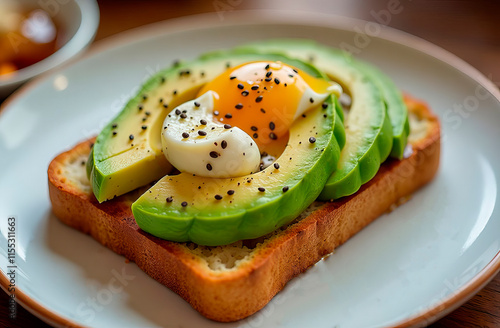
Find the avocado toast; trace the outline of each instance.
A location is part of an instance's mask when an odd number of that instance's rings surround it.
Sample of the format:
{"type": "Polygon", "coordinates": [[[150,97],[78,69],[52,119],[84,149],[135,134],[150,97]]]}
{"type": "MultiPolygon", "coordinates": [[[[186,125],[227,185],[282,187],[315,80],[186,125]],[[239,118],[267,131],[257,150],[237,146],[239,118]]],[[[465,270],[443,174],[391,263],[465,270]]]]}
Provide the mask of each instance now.
{"type": "MultiPolygon", "coordinates": [[[[369,223],[433,177],[439,163],[439,125],[436,119],[423,104],[407,99],[406,103],[411,114],[414,130],[409,139],[413,150],[410,157],[401,160],[389,159],[379,168],[380,164],[389,154],[391,147],[367,147],[376,151],[378,162],[368,161],[379,173],[359,189],[356,194],[328,203],[314,202],[296,218],[289,215],[271,232],[265,229],[253,238],[228,244],[226,239],[207,240],[206,245],[222,242],[223,246],[203,246],[199,243],[187,242],[173,242],[158,238],[140,229],[131,210],[131,205],[140,195],[147,196],[149,185],[127,192],[120,196],[101,203],[92,195],[92,188],[96,186],[89,183],[81,166],[74,165],[88,159],[94,140],[87,141],[54,159],[49,168],[50,194],[55,214],[65,223],[91,235],[106,246],[134,261],[147,273],[179,294],[201,313],[209,318],[220,321],[234,321],[245,317],[259,310],[292,278],[312,265],[369,223]]],[[[141,114],[140,119],[154,115],[153,111],[144,106],[140,110],[141,101],[156,100],[148,93],[138,93],[142,99],[132,105],[133,111],[150,111],[149,115],[141,114]]],[[[333,125],[335,115],[342,116],[334,108],[337,101],[334,97],[327,113],[319,115],[333,125]]],[[[385,139],[394,140],[385,115],[381,126],[385,139]]],[[[332,126],[329,139],[336,141],[338,149],[343,147],[342,134],[335,134],[332,126]]],[[[105,130],[111,135],[123,122],[111,122],[105,130]]],[[[277,190],[286,195],[291,190],[283,191],[289,185],[278,185],[277,190]]],[[[276,219],[272,214],[264,212],[263,218],[276,219]]],[[[175,73],[185,72],[187,68],[175,67],[175,73]]],[[[162,200],[162,206],[169,202],[167,193],[162,200]]],[[[337,163],[338,157],[331,154],[330,161],[337,163]]],[[[145,156],[155,150],[151,147],[144,152],[145,156]]],[[[210,194],[210,200],[220,201],[215,196],[210,194]]],[[[311,201],[319,194],[319,187],[311,201]]],[[[334,168],[329,173],[325,171],[325,180],[334,168]]],[[[117,151],[117,155],[124,154],[122,150],[117,151]]],[[[163,83],[161,77],[155,81],[163,83]]],[[[90,172],[94,164],[90,161],[90,172]]],[[[383,99],[379,90],[378,98],[383,99]]],[[[139,140],[129,139],[131,143],[139,140]]]]}

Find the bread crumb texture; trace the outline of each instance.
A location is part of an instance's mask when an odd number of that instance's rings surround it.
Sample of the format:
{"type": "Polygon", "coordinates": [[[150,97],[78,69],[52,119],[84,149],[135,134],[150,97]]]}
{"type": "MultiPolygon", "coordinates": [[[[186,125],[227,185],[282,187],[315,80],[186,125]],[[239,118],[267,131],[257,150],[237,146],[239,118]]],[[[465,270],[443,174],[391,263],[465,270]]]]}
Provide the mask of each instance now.
{"type": "Polygon", "coordinates": [[[268,243],[281,234],[289,227],[295,224],[326,204],[322,202],[314,202],[294,220],[271,233],[260,238],[251,240],[239,241],[228,245],[220,246],[203,246],[192,243],[183,243],[187,251],[198,258],[201,264],[214,273],[221,273],[238,270],[239,267],[252,260],[253,256],[258,253],[261,249],[265,248],[268,243]]]}
{"type": "Polygon", "coordinates": [[[91,193],[91,186],[86,174],[86,162],[88,159],[88,154],[78,154],[78,156],[72,157],[70,158],[65,166],[63,166],[63,170],[62,175],[68,178],[68,181],[72,184],[77,188],[86,193],[91,193]]]}

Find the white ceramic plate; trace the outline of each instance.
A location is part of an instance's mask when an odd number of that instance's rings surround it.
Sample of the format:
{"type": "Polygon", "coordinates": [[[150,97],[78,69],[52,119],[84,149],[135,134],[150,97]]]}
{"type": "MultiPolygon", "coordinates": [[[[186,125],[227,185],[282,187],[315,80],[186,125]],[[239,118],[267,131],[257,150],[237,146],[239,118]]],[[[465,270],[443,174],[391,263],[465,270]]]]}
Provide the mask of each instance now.
{"type": "Polygon", "coordinates": [[[1,224],[0,253],[1,281],[4,289],[7,283],[7,217],[16,217],[17,275],[17,298],[35,314],[52,323],[104,327],[160,326],[185,327],[358,327],[407,326],[428,323],[458,307],[489,281],[500,268],[500,222],[498,184],[500,172],[500,155],[497,150],[500,137],[500,94],[491,82],[456,57],[415,37],[370,23],[317,14],[264,12],[240,12],[222,17],[212,14],[169,21],[139,29],[101,43],[84,59],[26,87],[7,103],[0,116],[0,219],[1,224]],[[441,118],[443,128],[442,163],[435,181],[415,194],[411,201],[367,227],[329,257],[289,283],[284,290],[261,311],[246,320],[224,325],[203,318],[178,296],[149,277],[138,268],[86,236],[60,223],[51,212],[48,196],[46,170],[50,160],[58,153],[97,133],[150,75],[178,58],[193,58],[203,51],[218,49],[266,37],[299,37],[315,39],[328,45],[357,47],[358,56],[376,64],[391,76],[402,89],[428,102],[441,118]],[[355,28],[370,31],[369,44],[354,32],[355,28]]]}

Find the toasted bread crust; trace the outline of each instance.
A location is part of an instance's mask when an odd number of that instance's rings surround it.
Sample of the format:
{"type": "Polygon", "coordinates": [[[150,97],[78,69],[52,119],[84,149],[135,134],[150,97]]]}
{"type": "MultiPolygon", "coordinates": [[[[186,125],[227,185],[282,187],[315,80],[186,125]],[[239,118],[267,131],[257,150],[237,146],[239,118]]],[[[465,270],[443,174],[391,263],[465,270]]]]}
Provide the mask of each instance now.
{"type": "Polygon", "coordinates": [[[110,201],[100,204],[89,191],[83,190],[69,180],[64,169],[68,164],[89,153],[93,140],[82,142],[72,149],[56,157],[48,168],[49,192],[54,214],[64,223],[93,237],[107,247],[133,261],[149,275],[181,296],[205,317],[222,322],[234,321],[247,317],[264,307],[285,285],[288,281],[307,269],[400,201],[431,180],[438,170],[440,151],[440,131],[439,122],[426,105],[410,98],[404,97],[411,113],[416,116],[426,125],[422,137],[412,141],[413,154],[404,160],[389,160],[382,165],[377,175],[354,195],[324,205],[305,218],[270,236],[253,249],[251,259],[243,262],[236,269],[220,272],[209,269],[201,263],[200,257],[189,251],[185,243],[177,243],[159,239],[141,230],[135,222],[130,209],[130,205],[135,196],[131,193],[110,201]]]}

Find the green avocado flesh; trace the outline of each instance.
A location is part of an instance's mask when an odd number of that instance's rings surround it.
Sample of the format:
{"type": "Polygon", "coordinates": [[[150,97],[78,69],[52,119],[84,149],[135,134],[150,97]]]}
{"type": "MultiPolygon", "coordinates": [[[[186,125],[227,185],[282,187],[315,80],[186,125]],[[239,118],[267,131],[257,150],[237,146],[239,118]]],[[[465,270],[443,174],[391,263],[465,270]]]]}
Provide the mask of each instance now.
{"type": "Polygon", "coordinates": [[[97,137],[87,165],[87,174],[91,183],[95,197],[101,202],[111,199],[159,179],[171,171],[172,167],[167,161],[161,150],[161,126],[167,114],[175,107],[194,98],[201,87],[231,66],[235,66],[246,62],[264,60],[281,61],[310,73],[323,77],[315,68],[308,64],[279,55],[247,53],[243,52],[236,54],[225,52],[216,52],[185,64],[178,65],[164,70],[158,73],[145,83],[135,97],[129,101],[119,115],[108,124],[97,137]]]}
{"type": "Polygon", "coordinates": [[[383,161],[388,157],[391,151],[393,134],[389,115],[387,113],[384,95],[371,76],[358,67],[351,58],[337,50],[322,46],[307,40],[267,40],[250,44],[239,48],[243,51],[268,52],[280,52],[289,57],[309,61],[333,80],[341,84],[345,90],[351,95],[352,102],[349,114],[345,120],[346,144],[342,151],[337,170],[332,173],[319,197],[320,200],[330,200],[353,194],[365,183],[374,177],[383,161]]]}
{"type": "Polygon", "coordinates": [[[389,117],[391,122],[393,135],[393,144],[390,156],[395,158],[402,159],[407,142],[407,139],[410,131],[408,113],[406,105],[404,102],[402,94],[391,79],[377,68],[365,62],[356,61],[355,65],[371,78],[381,91],[386,104],[389,117]]]}
{"type": "Polygon", "coordinates": [[[339,114],[341,110],[337,101],[332,96],[327,99],[328,108],[316,107],[294,121],[290,129],[288,143],[282,155],[274,162],[280,164],[278,168],[272,165],[257,173],[235,178],[206,178],[185,173],[164,177],[138,199],[131,207],[137,223],[144,230],[160,238],[181,242],[190,241],[203,245],[223,245],[239,240],[259,237],[271,232],[294,219],[316,199],[336,165],[344,138],[344,133],[339,114]],[[314,144],[309,141],[310,137],[316,138],[314,144]],[[171,202],[166,201],[171,196],[171,202]]]}

